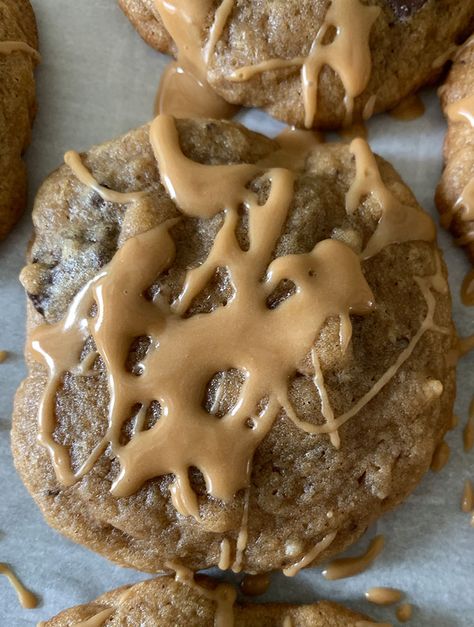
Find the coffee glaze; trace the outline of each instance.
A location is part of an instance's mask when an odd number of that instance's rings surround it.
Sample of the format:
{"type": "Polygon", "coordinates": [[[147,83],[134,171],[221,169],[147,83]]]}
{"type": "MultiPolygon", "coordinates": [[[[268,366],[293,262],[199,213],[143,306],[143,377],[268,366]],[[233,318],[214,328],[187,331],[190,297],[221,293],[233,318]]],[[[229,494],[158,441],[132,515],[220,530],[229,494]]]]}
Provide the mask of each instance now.
{"type": "Polygon", "coordinates": [[[365,598],[370,602],[379,605],[392,605],[400,601],[403,595],[401,591],[397,589],[388,587],[373,587],[365,592],[365,598]]]}
{"type": "Polygon", "coordinates": [[[15,590],[17,594],[20,603],[23,608],[28,609],[36,608],[38,604],[38,600],[34,594],[24,586],[8,564],[0,563],[0,575],[4,575],[9,581],[15,590]]]}
{"type": "Polygon", "coordinates": [[[231,546],[230,542],[228,538],[224,538],[221,543],[220,550],[220,556],[218,564],[218,568],[222,570],[226,570],[230,568],[231,564],[231,546]]]}
{"type": "Polygon", "coordinates": [[[413,606],[409,603],[403,603],[397,608],[396,613],[397,620],[402,623],[408,622],[411,618],[413,613],[413,606]]]}
{"type": "Polygon", "coordinates": [[[474,334],[469,336],[459,338],[457,344],[459,355],[461,358],[469,353],[474,350],[474,334]]]}
{"type": "Polygon", "coordinates": [[[468,419],[463,431],[463,439],[464,451],[469,452],[473,448],[474,444],[474,398],[470,404],[468,419]]]}
{"type": "Polygon", "coordinates": [[[389,241],[399,243],[416,240],[433,241],[436,236],[435,226],[429,215],[413,207],[401,203],[390,191],[383,182],[375,158],[368,144],[359,137],[351,143],[350,150],[355,157],[356,169],[356,176],[346,196],[346,210],[348,214],[354,213],[365,196],[371,195],[381,207],[381,213],[377,229],[371,238],[362,254],[363,260],[374,256],[387,245],[389,241]]]}
{"type": "Polygon", "coordinates": [[[205,46],[201,44],[213,3],[212,0],[154,0],[157,12],[174,41],[178,51],[177,60],[170,63],[162,75],[155,105],[155,113],[171,114],[176,117],[189,118],[206,117],[220,119],[231,118],[239,108],[228,103],[213,91],[207,81],[207,67],[233,7],[235,0],[224,0],[215,13],[213,22],[209,26],[209,35],[205,46]]]}
{"type": "Polygon", "coordinates": [[[301,570],[310,564],[326,549],[330,546],[337,534],[337,530],[328,534],[298,561],[294,564],[283,569],[283,573],[285,576],[292,577],[296,575],[301,570]]]}
{"type": "Polygon", "coordinates": [[[345,558],[340,558],[332,561],[323,572],[323,576],[329,580],[335,580],[354,576],[368,569],[381,552],[384,546],[384,538],[381,534],[374,537],[370,543],[366,552],[360,556],[345,558]]]}
{"type": "Polygon", "coordinates": [[[472,483],[467,479],[464,484],[464,488],[462,497],[461,502],[461,510],[465,513],[469,513],[473,511],[474,507],[474,495],[472,483]]]}
{"type": "Polygon", "coordinates": [[[234,623],[234,606],[237,596],[237,591],[231,584],[221,583],[214,588],[202,586],[195,580],[193,571],[175,562],[170,562],[166,564],[169,569],[175,571],[175,577],[176,581],[185,585],[192,589],[202,597],[216,604],[216,611],[214,619],[214,627],[233,627],[234,623]]]}
{"type": "Polygon", "coordinates": [[[265,574],[253,575],[245,575],[240,584],[240,588],[243,594],[249,596],[259,596],[265,593],[268,589],[270,585],[270,573],[263,573],[265,574]]]}
{"type": "Polygon", "coordinates": [[[92,189],[104,200],[111,203],[126,204],[138,201],[144,196],[144,192],[122,193],[111,190],[99,184],[82,162],[80,155],[74,151],[68,151],[64,156],[64,161],[70,168],[78,180],[84,185],[92,189]]]}
{"type": "Polygon", "coordinates": [[[392,627],[394,626],[390,623],[384,623],[376,622],[368,620],[362,620],[355,623],[355,627],[392,627]]]}
{"type": "Polygon", "coordinates": [[[389,111],[389,115],[397,120],[410,121],[421,117],[425,111],[425,107],[422,100],[418,94],[412,94],[401,101],[396,107],[389,111]]]}
{"type": "Polygon", "coordinates": [[[307,56],[302,56],[291,59],[270,59],[257,64],[238,68],[227,77],[229,81],[239,82],[246,81],[260,73],[301,66],[301,80],[303,101],[305,113],[305,128],[311,128],[316,122],[319,76],[324,66],[329,66],[340,78],[345,91],[344,104],[346,112],[345,125],[350,125],[353,118],[354,99],[362,93],[367,86],[371,73],[371,56],[369,44],[370,31],[381,10],[380,7],[362,5],[360,0],[333,0],[328,9],[323,23],[318,31],[307,56]],[[323,42],[332,29],[336,30],[334,38],[330,43],[323,42]]]}
{"type": "MultiPolygon", "coordinates": [[[[48,369],[49,377],[39,411],[39,443],[48,450],[60,485],[71,486],[87,474],[108,447],[121,469],[111,488],[116,498],[133,494],[149,479],[164,475],[175,475],[169,490],[175,509],[200,521],[199,502],[189,480],[189,467],[197,467],[203,474],[209,495],[228,503],[242,490],[243,513],[232,569],[239,573],[248,540],[248,522],[251,497],[249,488],[253,454],[283,408],[289,419],[307,433],[329,436],[334,447],[340,446],[338,429],[355,415],[391,381],[427,331],[449,333],[434,323],[436,301],[432,291],[447,291],[438,255],[434,275],[414,278],[426,302],[427,315],[405,349],[368,392],[343,414],[336,417],[329,401],[314,342],[328,316],[339,316],[341,347],[346,350],[351,340],[350,314],[368,315],[373,307],[373,295],[361,271],[361,263],[390,244],[417,239],[432,240],[435,231],[423,212],[401,205],[383,184],[376,162],[367,145],[360,138],[351,144],[356,164],[355,179],[347,195],[348,212],[354,212],[364,197],[371,196],[381,208],[378,224],[361,257],[339,240],[321,240],[310,253],[280,257],[270,262],[272,252],[287,217],[293,196],[294,173],[286,168],[249,164],[210,166],[192,161],[182,153],[174,119],[161,115],[150,126],[150,140],[155,153],[163,185],[183,214],[204,219],[222,213],[223,224],[203,265],[188,271],[179,297],[171,305],[161,292],[151,302],[142,295],[172,264],[176,253],[172,233],[177,218],[125,241],[112,260],[76,295],[63,321],[35,329],[28,344],[33,357],[48,369]],[[66,371],[84,376],[98,353],[107,367],[110,398],[107,432],[78,470],[72,471],[68,448],[54,440],[56,392],[66,371]],[[288,399],[288,383],[302,359],[309,353],[314,371],[313,382],[320,395],[324,424],[307,423],[298,417],[288,399]],[[246,375],[238,401],[228,414],[219,419],[203,408],[200,401],[212,376],[235,367],[246,375]],[[228,303],[206,314],[185,316],[195,297],[201,293],[218,267],[227,267],[235,293],[228,303]],[[124,368],[132,340],[144,336],[152,338],[151,347],[143,360],[139,377],[124,368]],[[267,300],[281,280],[291,278],[297,291],[274,309],[268,309],[267,300]],[[235,235],[241,204],[248,208],[250,249],[242,251],[235,235]],[[160,404],[161,417],[151,429],[143,430],[143,418],[152,400],[160,404]],[[134,406],[139,406],[131,439],[125,446],[120,441],[121,430],[134,406]],[[265,203],[261,205],[248,183],[259,178],[270,187],[265,203]],[[81,357],[85,340],[91,336],[97,351],[81,357]],[[183,361],[189,353],[197,357],[191,362],[183,361]],[[90,312],[94,303],[98,311],[93,317],[90,312]],[[399,212],[398,222],[391,214],[399,212]]],[[[118,194],[100,186],[90,172],[87,177],[81,160],[75,157],[67,160],[84,183],[119,203],[141,201],[143,196],[118,194]]],[[[290,576],[309,563],[332,542],[337,530],[331,530],[317,545],[285,570],[290,576]]],[[[226,542],[221,548],[221,567],[231,566],[231,549],[226,542]]],[[[435,382],[436,392],[442,393],[441,382],[435,382]]]]}
{"type": "Polygon", "coordinates": [[[450,448],[448,444],[443,440],[437,447],[434,452],[430,467],[432,471],[437,472],[443,469],[449,460],[450,454],[450,448]]]}
{"type": "Polygon", "coordinates": [[[461,288],[461,299],[464,305],[469,306],[474,306],[474,269],[467,274],[463,280],[461,288]]]}
{"type": "Polygon", "coordinates": [[[4,350],[0,350],[0,364],[5,362],[8,357],[8,352],[4,350]]]}
{"type": "Polygon", "coordinates": [[[101,611],[97,614],[86,620],[75,624],[73,627],[102,627],[105,623],[115,612],[115,608],[108,608],[101,611]]]}
{"type": "Polygon", "coordinates": [[[30,46],[24,41],[0,41],[0,55],[9,55],[15,52],[23,52],[32,57],[34,61],[39,62],[40,60],[40,55],[37,50],[30,46]]]}
{"type": "Polygon", "coordinates": [[[275,138],[281,149],[260,162],[264,166],[266,162],[273,167],[283,167],[295,171],[303,171],[307,158],[316,147],[325,141],[322,134],[312,130],[304,130],[293,127],[287,127],[275,138]]]}

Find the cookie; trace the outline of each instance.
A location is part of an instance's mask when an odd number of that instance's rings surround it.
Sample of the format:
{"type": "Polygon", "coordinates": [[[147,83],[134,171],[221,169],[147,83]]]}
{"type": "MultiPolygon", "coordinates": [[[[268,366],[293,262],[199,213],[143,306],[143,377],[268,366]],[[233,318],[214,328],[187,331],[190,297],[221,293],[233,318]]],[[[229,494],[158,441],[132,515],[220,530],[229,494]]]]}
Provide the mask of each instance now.
{"type": "Polygon", "coordinates": [[[0,106],[1,110],[0,121],[0,240],[5,237],[19,218],[26,204],[26,167],[21,157],[29,142],[32,124],[36,108],[34,74],[34,68],[38,60],[37,50],[38,44],[35,16],[28,0],[0,0],[0,106]]]}
{"type": "Polygon", "coordinates": [[[28,377],[17,392],[11,442],[16,467],[48,522],[62,533],[119,563],[153,573],[165,570],[170,559],[195,570],[216,565],[252,573],[281,569],[288,575],[336,554],[358,539],[376,518],[402,501],[420,480],[451,421],[455,371],[448,355],[455,340],[445,268],[435,240],[435,227],[390,165],[373,155],[363,139],[347,144],[318,144],[303,163],[275,142],[231,122],[178,120],[161,115],[151,124],[79,156],[72,152],[43,185],[34,207],[35,237],[21,278],[28,295],[28,377]]]}
{"type": "Polygon", "coordinates": [[[458,244],[464,247],[470,259],[474,264],[474,40],[470,40],[457,54],[446,81],[440,90],[442,108],[448,122],[448,129],[444,145],[445,166],[436,193],[436,203],[440,212],[442,225],[450,229],[458,244]]]}
{"type": "Polygon", "coordinates": [[[284,3],[225,0],[221,3],[180,3],[178,9],[171,3],[160,0],[119,0],[122,7],[145,39],[159,50],[167,52],[173,51],[164,31],[169,31],[180,53],[180,64],[203,80],[204,73],[212,88],[228,102],[245,106],[263,108],[277,118],[291,125],[335,129],[394,107],[404,98],[438,76],[451,46],[471,33],[474,23],[474,1],[460,2],[456,0],[413,0],[409,2],[394,0],[332,0],[292,0],[284,3]]]}
{"type": "Polygon", "coordinates": [[[119,0],[119,4],[125,13],[146,43],[158,50],[169,54],[173,54],[175,50],[172,40],[165,28],[158,13],[155,9],[155,0],[119,0]]]}
{"type": "Polygon", "coordinates": [[[139,624],[145,627],[168,627],[172,625],[187,625],[195,627],[206,627],[213,624],[232,625],[236,627],[279,627],[283,625],[295,625],[311,627],[355,627],[367,618],[334,603],[323,601],[307,605],[271,604],[250,604],[234,603],[235,591],[230,584],[220,584],[206,577],[199,577],[196,582],[190,573],[184,573],[176,579],[168,576],[153,579],[106,593],[91,603],[68,609],[45,623],[43,627],[70,627],[94,618],[106,621],[107,626],[127,624],[139,624]]]}

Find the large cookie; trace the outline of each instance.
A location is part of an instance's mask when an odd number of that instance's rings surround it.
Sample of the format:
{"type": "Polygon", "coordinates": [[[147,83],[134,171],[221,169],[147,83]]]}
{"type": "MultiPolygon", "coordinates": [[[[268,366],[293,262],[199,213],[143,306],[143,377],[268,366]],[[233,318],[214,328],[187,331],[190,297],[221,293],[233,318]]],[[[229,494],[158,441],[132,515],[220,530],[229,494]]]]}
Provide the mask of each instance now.
{"type": "Polygon", "coordinates": [[[26,167],[21,157],[30,140],[31,128],[36,108],[34,76],[33,71],[38,59],[36,51],[38,43],[35,18],[29,0],[0,0],[0,178],[0,240],[6,236],[20,216],[26,203],[26,167]]]}
{"type": "Polygon", "coordinates": [[[442,223],[451,230],[460,245],[464,247],[472,262],[474,263],[474,40],[463,47],[454,62],[446,81],[440,90],[442,107],[448,122],[448,129],[444,146],[445,167],[436,194],[436,202],[440,212],[442,223]]]}
{"type": "Polygon", "coordinates": [[[152,572],[167,569],[168,560],[175,559],[195,570],[213,565],[256,573],[283,568],[290,574],[339,552],[359,538],[371,522],[403,500],[420,480],[451,421],[455,373],[449,353],[455,339],[444,267],[432,223],[389,164],[373,156],[366,142],[318,145],[303,164],[281,151],[278,143],[229,122],[176,120],[160,115],[150,128],[146,126],[91,150],[80,159],[73,155],[43,184],[34,208],[35,237],[21,278],[28,294],[29,375],[17,392],[12,437],[15,465],[50,525],[119,563],[152,572]],[[300,169],[276,168],[289,162],[300,169]]]}
{"type": "Polygon", "coordinates": [[[184,573],[176,579],[168,576],[156,578],[106,593],[91,603],[71,608],[44,623],[44,627],[71,627],[96,617],[97,625],[105,624],[109,627],[121,625],[139,625],[143,627],[169,627],[173,625],[184,625],[195,627],[207,627],[215,624],[239,627],[277,627],[289,625],[297,625],[301,627],[356,627],[363,624],[375,625],[376,623],[359,623],[368,619],[335,603],[323,601],[308,605],[270,604],[250,604],[234,603],[235,593],[231,585],[219,584],[201,576],[196,582],[190,573],[184,573]]]}
{"type": "Polygon", "coordinates": [[[437,76],[453,45],[472,31],[474,15],[474,0],[404,0],[332,0],[289,0],[285,2],[242,0],[168,3],[161,0],[119,0],[122,7],[145,39],[159,50],[173,54],[175,48],[166,33],[165,24],[178,46],[191,52],[190,62],[195,65],[201,47],[205,58],[207,80],[219,94],[231,103],[264,108],[272,115],[292,125],[334,128],[394,107],[405,97],[437,76]]]}

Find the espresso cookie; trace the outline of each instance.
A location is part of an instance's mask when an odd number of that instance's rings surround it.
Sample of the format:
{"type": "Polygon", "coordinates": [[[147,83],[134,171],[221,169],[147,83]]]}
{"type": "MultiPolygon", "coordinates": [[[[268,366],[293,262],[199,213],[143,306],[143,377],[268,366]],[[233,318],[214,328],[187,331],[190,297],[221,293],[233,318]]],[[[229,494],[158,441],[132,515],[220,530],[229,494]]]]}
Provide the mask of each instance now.
{"type": "Polygon", "coordinates": [[[204,74],[213,90],[230,103],[266,109],[273,116],[292,125],[333,129],[393,108],[404,98],[438,75],[452,46],[471,33],[474,17],[474,2],[451,0],[417,0],[406,2],[395,0],[314,0],[279,2],[231,1],[199,3],[183,2],[171,11],[173,4],[159,0],[118,0],[144,38],[159,50],[169,53],[173,49],[164,32],[169,32],[176,45],[180,66],[196,74],[202,84],[204,74]]]}
{"type": "Polygon", "coordinates": [[[270,604],[248,604],[234,603],[235,591],[230,584],[220,584],[206,577],[200,577],[195,581],[191,574],[185,573],[176,579],[167,576],[146,581],[106,593],[91,603],[68,609],[45,623],[45,627],[71,627],[94,617],[104,620],[107,626],[130,624],[146,627],[168,627],[172,625],[187,625],[195,627],[205,627],[215,624],[226,624],[238,627],[280,627],[287,624],[311,627],[355,627],[367,618],[334,603],[323,601],[308,605],[270,604]],[[214,623],[218,618],[222,622],[214,623]]]}
{"type": "Polygon", "coordinates": [[[458,243],[464,247],[470,259],[474,264],[474,40],[462,48],[456,57],[446,81],[440,90],[442,107],[448,123],[448,129],[444,146],[445,167],[436,194],[436,203],[440,212],[442,224],[451,230],[458,243]]]}
{"type": "Polygon", "coordinates": [[[455,371],[447,356],[455,340],[444,266],[435,239],[434,226],[389,164],[374,156],[364,141],[316,146],[303,164],[277,144],[234,123],[178,120],[160,115],[153,123],[80,155],[74,154],[43,184],[34,208],[35,237],[21,278],[28,294],[29,374],[17,393],[11,444],[17,469],[51,526],[121,564],[152,572],[166,570],[173,559],[195,570],[216,565],[253,573],[283,568],[288,575],[340,552],[359,537],[376,518],[402,501],[423,476],[451,420],[455,371]]]}
{"type": "Polygon", "coordinates": [[[34,68],[38,60],[37,50],[38,43],[35,18],[29,0],[0,0],[0,106],[1,110],[0,121],[0,240],[6,236],[20,216],[26,203],[26,167],[21,157],[30,140],[31,128],[36,108],[34,74],[34,68]]]}

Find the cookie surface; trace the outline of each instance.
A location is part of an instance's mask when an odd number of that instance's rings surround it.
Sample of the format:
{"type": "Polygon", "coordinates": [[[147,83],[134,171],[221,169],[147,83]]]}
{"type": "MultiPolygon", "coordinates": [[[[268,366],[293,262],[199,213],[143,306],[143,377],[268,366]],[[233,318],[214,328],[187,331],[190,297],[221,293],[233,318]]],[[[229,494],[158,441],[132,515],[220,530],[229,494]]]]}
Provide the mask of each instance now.
{"type": "MultiPolygon", "coordinates": [[[[409,2],[396,0],[372,0],[364,4],[358,0],[292,0],[284,3],[237,0],[233,2],[208,2],[208,15],[196,25],[202,49],[209,39],[218,6],[224,7],[228,14],[212,47],[212,54],[207,65],[207,79],[214,90],[231,103],[264,108],[272,115],[292,125],[337,128],[351,121],[393,108],[405,97],[436,77],[450,47],[472,31],[474,15],[474,1],[460,2],[456,0],[414,0],[409,2]],[[237,79],[243,67],[244,79],[237,79]],[[303,65],[305,76],[301,76],[303,65]]],[[[145,39],[162,52],[173,52],[157,10],[166,12],[165,2],[149,0],[119,0],[122,7],[145,39]]],[[[182,23],[197,18],[184,15],[192,11],[191,4],[182,3],[182,23]]]]}
{"type": "MultiPolygon", "coordinates": [[[[348,145],[319,145],[297,172],[267,168],[281,153],[277,143],[229,122],[177,121],[162,116],[155,121],[154,150],[160,161],[162,186],[147,126],[88,152],[82,162],[104,188],[85,186],[68,166],[62,166],[43,184],[34,209],[35,238],[22,279],[29,296],[28,323],[30,341],[46,331],[70,361],[84,341],[70,345],[63,322],[75,295],[109,263],[111,276],[133,267],[129,282],[145,276],[139,303],[128,303],[129,287],[106,290],[95,304],[79,306],[104,321],[115,312],[120,317],[110,325],[112,342],[125,340],[124,347],[109,352],[103,336],[95,335],[93,318],[87,323],[101,357],[96,358],[90,338],[67,367],[58,367],[56,383],[51,381],[37,353],[28,352],[29,375],[17,393],[11,443],[16,467],[49,523],[67,536],[120,563],[153,573],[165,569],[173,558],[194,570],[215,565],[253,572],[306,566],[338,553],[361,536],[371,522],[404,499],[428,469],[434,451],[451,421],[455,368],[445,359],[455,339],[444,267],[435,243],[433,225],[389,164],[373,157],[362,139],[348,145]],[[263,298],[263,310],[252,300],[246,332],[239,332],[240,319],[233,317],[244,278],[259,264],[279,284],[263,298]],[[199,273],[217,258],[217,246],[238,214],[239,192],[246,199],[249,215],[241,214],[234,241],[177,318],[176,304],[185,302],[199,273]],[[176,344],[148,329],[147,313],[154,302],[178,330],[176,344]],[[119,378],[112,385],[137,396],[125,399],[121,414],[112,409],[104,356],[119,378]],[[257,385],[254,405],[248,400],[236,410],[246,374],[257,385]],[[250,242],[272,233],[263,259],[246,255],[250,242]],[[275,200],[270,219],[251,235],[261,207],[275,200]],[[278,368],[309,331],[310,339],[283,373],[278,368]],[[225,220],[218,201],[221,182],[229,205],[225,220]],[[134,193],[111,202],[102,199],[110,190],[134,193]],[[250,264],[239,281],[232,279],[236,262],[250,264]],[[246,185],[236,191],[230,182],[243,171],[246,185]],[[259,316],[270,316],[276,330],[269,335],[259,316]],[[190,196],[179,178],[193,172],[190,196]],[[41,435],[44,447],[38,441],[38,416],[41,400],[43,413],[41,435]],[[126,299],[110,309],[109,295],[126,299]],[[355,300],[331,308],[335,297],[355,300]],[[154,266],[166,254],[168,270],[154,266]],[[279,186],[284,177],[294,177],[294,185],[279,186]],[[213,332],[214,319],[225,321],[213,332]],[[164,354],[165,366],[155,364],[164,354]],[[225,256],[235,248],[233,261],[225,256]],[[182,381],[181,393],[172,387],[182,381]],[[172,409],[183,401],[182,412],[172,409]]],[[[253,289],[270,289],[259,280],[253,289]]]]}
{"type": "Polygon", "coordinates": [[[5,237],[18,219],[26,204],[26,169],[21,156],[29,142],[32,123],[36,109],[34,77],[33,72],[37,59],[33,52],[18,50],[7,53],[1,49],[7,42],[24,43],[36,50],[38,46],[35,18],[29,0],[0,0],[0,106],[1,110],[0,123],[0,239],[5,237]]]}
{"type": "Polygon", "coordinates": [[[138,31],[141,36],[149,45],[162,52],[172,54],[174,49],[173,43],[171,38],[167,32],[159,16],[155,10],[155,0],[119,0],[119,4],[127,16],[138,31]]]}
{"type": "MultiPolygon", "coordinates": [[[[92,603],[68,609],[45,623],[45,627],[68,627],[102,614],[107,626],[139,624],[144,627],[154,627],[186,624],[195,627],[212,625],[216,616],[216,602],[206,597],[206,593],[211,593],[216,583],[207,578],[191,585],[175,580],[170,577],[160,577],[104,594],[92,603]]],[[[292,620],[292,624],[304,627],[356,627],[358,621],[367,619],[363,616],[334,603],[323,601],[309,605],[263,604],[244,605],[236,602],[231,611],[235,627],[280,627],[287,616],[292,620]]],[[[228,605],[232,608],[232,600],[228,605]]]]}
{"type": "Polygon", "coordinates": [[[464,247],[472,262],[474,263],[474,43],[465,46],[457,56],[445,83],[441,89],[441,106],[449,124],[444,146],[445,167],[436,194],[436,203],[441,215],[441,219],[445,226],[449,227],[457,241],[464,247]]]}

